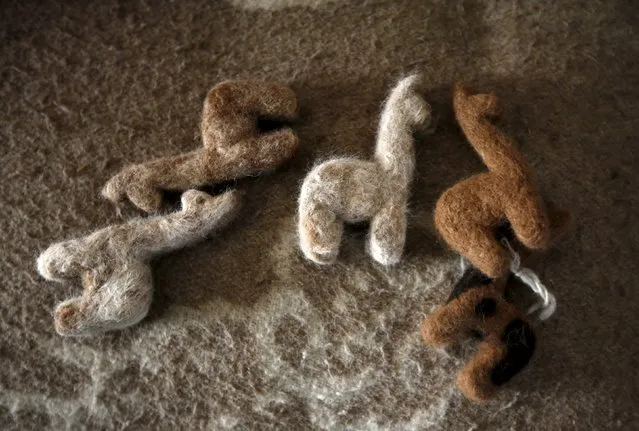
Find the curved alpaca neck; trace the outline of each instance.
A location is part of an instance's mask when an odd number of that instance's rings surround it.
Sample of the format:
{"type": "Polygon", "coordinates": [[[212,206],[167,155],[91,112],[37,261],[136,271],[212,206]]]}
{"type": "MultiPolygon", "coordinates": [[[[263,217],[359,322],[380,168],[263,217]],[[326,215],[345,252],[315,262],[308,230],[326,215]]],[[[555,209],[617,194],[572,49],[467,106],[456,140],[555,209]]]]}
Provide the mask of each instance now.
{"type": "Polygon", "coordinates": [[[412,132],[407,120],[404,115],[395,111],[387,106],[383,111],[379,126],[378,133],[377,142],[374,159],[391,178],[395,187],[401,188],[398,191],[407,189],[413,177],[415,161],[415,157],[412,132]]]}
{"type": "Polygon", "coordinates": [[[146,262],[156,256],[180,249],[200,240],[208,233],[209,227],[202,219],[193,215],[188,215],[181,211],[166,215],[151,217],[130,223],[128,227],[131,231],[130,235],[133,240],[133,246],[136,256],[146,262]]]}
{"type": "Polygon", "coordinates": [[[492,123],[489,118],[496,116],[499,112],[497,97],[491,94],[479,94],[471,95],[467,89],[458,84],[454,88],[453,104],[456,118],[462,130],[469,141],[490,171],[513,178],[522,178],[529,179],[531,175],[528,165],[523,156],[513,144],[512,140],[492,123]]]}
{"type": "Polygon", "coordinates": [[[239,205],[235,192],[231,191],[211,199],[218,200],[218,205],[203,205],[196,209],[178,211],[167,215],[148,218],[130,226],[132,231],[138,239],[138,251],[143,260],[147,260],[155,256],[185,247],[200,241],[211,232],[229,223],[236,216],[239,205]]]}

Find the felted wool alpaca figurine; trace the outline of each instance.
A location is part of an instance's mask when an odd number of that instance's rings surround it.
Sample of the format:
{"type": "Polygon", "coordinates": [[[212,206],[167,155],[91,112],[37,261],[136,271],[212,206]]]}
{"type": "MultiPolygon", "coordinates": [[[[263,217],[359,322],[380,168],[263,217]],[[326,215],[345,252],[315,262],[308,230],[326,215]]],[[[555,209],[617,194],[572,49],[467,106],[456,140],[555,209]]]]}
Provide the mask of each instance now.
{"type": "Polygon", "coordinates": [[[41,254],[37,261],[38,272],[46,279],[59,282],[76,277],[81,277],[84,292],[81,296],[61,302],[55,309],[55,329],[60,335],[75,336],[95,335],[106,331],[121,329],[135,324],[146,316],[152,300],[152,276],[149,262],[154,257],[192,244],[203,239],[209,233],[224,226],[237,215],[240,204],[239,191],[230,191],[215,197],[201,191],[189,190],[181,196],[182,210],[167,215],[135,219],[123,224],[109,226],[85,237],[54,244],[41,254]]]}
{"type": "Polygon", "coordinates": [[[390,265],[399,262],[403,252],[407,225],[406,216],[409,186],[413,176],[415,161],[413,145],[413,132],[429,125],[431,118],[431,109],[418,92],[421,77],[414,75],[402,79],[391,92],[382,111],[378,132],[376,148],[373,161],[365,161],[354,158],[344,158],[329,160],[317,166],[307,175],[302,186],[299,202],[299,216],[298,227],[301,249],[307,258],[319,264],[329,264],[334,262],[338,255],[344,222],[360,222],[370,220],[369,253],[379,264],[390,265]]]}
{"type": "Polygon", "coordinates": [[[288,121],[297,117],[298,105],[294,92],[287,86],[249,81],[228,81],[216,85],[208,94],[204,102],[201,126],[203,148],[176,156],[163,158],[147,163],[130,166],[124,169],[108,181],[102,191],[102,195],[116,205],[128,198],[135,206],[147,212],[157,211],[162,204],[163,192],[169,190],[179,191],[254,175],[273,170],[292,157],[298,146],[298,138],[291,128],[287,127],[261,134],[258,125],[258,117],[288,121]]]}
{"type": "Polygon", "coordinates": [[[496,118],[500,112],[497,96],[490,94],[470,94],[462,85],[455,85],[453,102],[456,118],[468,140],[478,153],[490,171],[477,174],[456,184],[444,192],[437,202],[434,214],[435,225],[442,237],[449,246],[467,259],[474,266],[490,278],[499,278],[508,273],[511,261],[510,255],[495,236],[495,228],[505,221],[509,223],[518,241],[529,249],[545,249],[550,243],[550,226],[545,204],[534,182],[532,173],[524,158],[507,137],[490,122],[490,118],[496,118]]]}
{"type": "Polygon", "coordinates": [[[536,340],[533,330],[514,305],[505,300],[504,292],[510,268],[519,276],[518,262],[511,262],[510,250],[502,245],[516,240],[530,250],[543,249],[565,232],[571,221],[570,214],[552,206],[547,207],[536,188],[529,168],[521,154],[515,149],[508,138],[489,122],[488,117],[495,117],[499,112],[497,98],[491,94],[470,94],[463,86],[456,85],[454,91],[454,109],[460,126],[489,169],[487,173],[478,174],[451,187],[438,200],[435,211],[435,225],[445,241],[472,264],[457,285],[447,303],[428,316],[422,325],[422,337],[427,344],[438,347],[446,347],[461,338],[473,335],[482,339],[478,351],[457,377],[458,388],[469,398],[476,401],[484,401],[490,398],[500,386],[507,382],[526,366],[534,352],[536,340]],[[508,226],[508,235],[503,234],[503,226],[508,226]]]}
{"type": "Polygon", "coordinates": [[[485,401],[491,398],[498,388],[507,382],[525,367],[534,353],[536,342],[536,336],[531,326],[524,319],[516,307],[504,298],[505,280],[496,283],[476,269],[471,267],[456,285],[446,305],[439,308],[428,316],[422,326],[422,335],[425,342],[434,347],[447,347],[461,339],[473,336],[482,340],[475,354],[457,376],[457,386],[464,395],[473,401],[485,401]]]}

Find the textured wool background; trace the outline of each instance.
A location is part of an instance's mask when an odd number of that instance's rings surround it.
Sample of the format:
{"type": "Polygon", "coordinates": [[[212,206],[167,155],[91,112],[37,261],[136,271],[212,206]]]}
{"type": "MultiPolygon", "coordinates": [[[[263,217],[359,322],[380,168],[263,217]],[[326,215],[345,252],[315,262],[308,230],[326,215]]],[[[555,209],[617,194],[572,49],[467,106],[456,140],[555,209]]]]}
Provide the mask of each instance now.
{"type": "Polygon", "coordinates": [[[4,185],[0,200],[0,429],[7,429],[325,429],[637,429],[639,333],[637,256],[639,240],[638,204],[639,14],[633,1],[418,1],[239,0],[198,2],[100,1],[42,2],[5,0],[0,6],[0,176],[4,185]],[[275,175],[242,181],[247,196],[241,217],[219,236],[195,248],[156,261],[156,293],[151,316],[135,328],[95,339],[64,339],[54,333],[51,312],[57,302],[76,293],[80,286],[45,283],[35,272],[35,257],[51,242],[85,233],[118,220],[112,207],[97,197],[103,183],[124,165],[199,147],[198,127],[202,101],[209,87],[227,78],[260,78],[290,83],[299,95],[304,115],[297,126],[302,146],[295,159],[275,175]],[[450,84],[454,78],[499,94],[505,105],[504,125],[533,166],[548,197],[573,209],[578,223],[569,239],[543,257],[538,273],[559,298],[557,316],[537,328],[542,341],[533,363],[491,404],[479,407],[464,400],[454,388],[454,375],[469,353],[468,345],[445,354],[423,347],[418,330],[423,317],[446,298],[456,277],[457,259],[440,244],[432,226],[431,210],[438,195],[457,180],[484,168],[451,119],[450,84]],[[335,267],[317,267],[303,260],[296,244],[296,199],[303,176],[317,160],[336,155],[371,155],[381,103],[398,76],[416,70],[424,71],[430,91],[426,95],[440,120],[437,134],[417,140],[418,173],[414,184],[405,261],[393,270],[375,265],[364,251],[365,230],[350,229],[335,267]]]}

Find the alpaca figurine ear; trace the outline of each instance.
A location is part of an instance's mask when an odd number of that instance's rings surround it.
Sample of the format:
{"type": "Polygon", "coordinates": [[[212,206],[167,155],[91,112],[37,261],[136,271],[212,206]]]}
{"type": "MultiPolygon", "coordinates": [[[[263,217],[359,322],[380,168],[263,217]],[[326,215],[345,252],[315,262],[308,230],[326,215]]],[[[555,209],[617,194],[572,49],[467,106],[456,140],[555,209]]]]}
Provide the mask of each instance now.
{"type": "Polygon", "coordinates": [[[157,212],[162,204],[163,191],[172,190],[182,191],[191,188],[223,182],[274,170],[292,157],[298,146],[298,138],[289,126],[263,133],[258,129],[258,117],[265,117],[289,122],[297,117],[298,109],[297,98],[291,89],[283,85],[246,81],[228,81],[216,85],[208,94],[204,102],[201,126],[203,148],[176,156],[163,158],[142,164],[129,166],[110,179],[103,188],[102,195],[114,204],[119,204],[128,199],[136,206],[146,212],[157,212]]]}
{"type": "Polygon", "coordinates": [[[46,279],[58,281],[64,277],[81,277],[84,289],[81,296],[67,300],[57,306],[54,314],[55,328],[60,335],[71,336],[84,336],[95,335],[108,331],[122,329],[137,323],[147,315],[152,299],[152,276],[149,261],[156,256],[188,246],[202,240],[213,231],[223,227],[237,216],[240,205],[240,193],[233,190],[218,196],[212,196],[200,191],[190,190],[182,194],[182,210],[168,215],[134,219],[125,224],[108,226],[85,237],[53,245],[39,256],[37,263],[38,270],[46,279]]]}
{"type": "Polygon", "coordinates": [[[420,77],[415,75],[401,80],[391,92],[382,111],[379,126],[374,161],[364,161],[353,158],[331,159],[315,167],[305,179],[300,192],[298,228],[300,247],[306,258],[318,264],[331,264],[337,259],[344,223],[371,222],[368,250],[375,261],[384,265],[393,265],[400,261],[404,247],[406,231],[406,211],[409,187],[412,180],[415,162],[413,146],[413,132],[429,126],[431,117],[431,109],[418,92],[420,77]]]}

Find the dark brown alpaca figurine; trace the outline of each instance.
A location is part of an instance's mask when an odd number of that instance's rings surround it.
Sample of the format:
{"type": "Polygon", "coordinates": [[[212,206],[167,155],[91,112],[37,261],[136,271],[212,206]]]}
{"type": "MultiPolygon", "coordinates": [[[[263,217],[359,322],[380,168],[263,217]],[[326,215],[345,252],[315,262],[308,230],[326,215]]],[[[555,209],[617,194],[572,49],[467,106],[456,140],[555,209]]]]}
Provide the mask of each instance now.
{"type": "Polygon", "coordinates": [[[498,388],[523,369],[533,355],[536,342],[535,334],[518,309],[504,298],[504,292],[511,264],[511,254],[500,241],[504,236],[498,234],[499,226],[509,225],[511,238],[530,250],[546,249],[570,224],[570,213],[553,208],[549,218],[547,207],[535,186],[529,166],[507,137],[489,121],[500,113],[497,96],[490,94],[470,94],[463,86],[455,85],[454,90],[454,108],[457,119],[466,137],[480,155],[489,170],[459,182],[443,193],[437,203],[435,211],[435,224],[442,237],[450,247],[469,261],[472,266],[459,281],[447,303],[428,316],[422,327],[422,336],[427,344],[444,348],[461,338],[473,335],[483,339],[476,354],[458,375],[457,382],[459,389],[469,398],[476,401],[484,401],[490,398],[498,388]]]}

